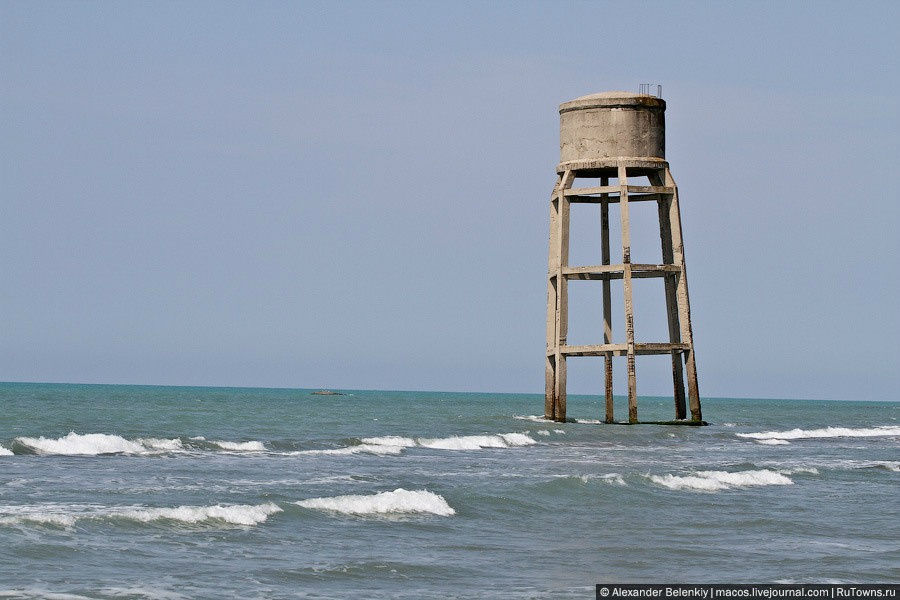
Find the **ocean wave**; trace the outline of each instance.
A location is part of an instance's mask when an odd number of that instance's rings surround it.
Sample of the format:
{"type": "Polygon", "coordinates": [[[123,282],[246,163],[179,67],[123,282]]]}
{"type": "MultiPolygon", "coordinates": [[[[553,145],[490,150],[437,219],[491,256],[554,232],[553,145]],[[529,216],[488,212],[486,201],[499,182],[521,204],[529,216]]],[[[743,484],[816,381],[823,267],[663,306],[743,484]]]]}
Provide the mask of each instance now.
{"type": "Polygon", "coordinates": [[[514,415],[513,418],[521,420],[524,420],[541,423],[552,423],[556,421],[546,418],[542,415],[514,415]]]}
{"type": "Polygon", "coordinates": [[[416,447],[443,450],[472,450],[500,448],[510,448],[538,444],[535,440],[525,433],[514,433],[454,436],[442,438],[417,438],[397,436],[389,436],[369,437],[360,439],[360,444],[334,449],[308,450],[293,452],[289,454],[307,454],[346,455],[364,453],[380,455],[396,455],[401,453],[404,448],[416,447]]]}
{"type": "Polygon", "coordinates": [[[265,522],[270,515],[283,511],[280,507],[272,503],[256,505],[224,505],[202,506],[181,506],[173,508],[141,508],[122,511],[112,515],[118,518],[129,519],[145,523],[162,520],[169,520],[192,524],[207,521],[221,521],[229,524],[249,526],[265,522]]]}
{"type": "Polygon", "coordinates": [[[394,445],[382,444],[363,443],[357,445],[334,449],[307,450],[285,453],[285,455],[349,455],[365,453],[384,456],[387,455],[396,455],[402,453],[402,447],[394,445]]]}
{"type": "Polygon", "coordinates": [[[400,488],[393,491],[383,492],[372,495],[350,495],[331,497],[314,498],[295,502],[299,506],[306,508],[323,510],[351,515],[392,515],[415,514],[432,514],[442,516],[453,516],[455,511],[442,496],[425,490],[407,490],[400,488]]]}
{"type": "Polygon", "coordinates": [[[136,441],[149,449],[165,452],[174,452],[183,451],[184,447],[182,442],[179,438],[170,439],[148,438],[139,438],[136,441]]]}
{"type": "Polygon", "coordinates": [[[240,452],[264,452],[266,449],[262,442],[256,441],[237,442],[223,441],[213,441],[211,443],[224,450],[240,452]]]}
{"type": "MultiPolygon", "coordinates": [[[[181,438],[168,439],[152,437],[129,439],[114,434],[100,433],[79,434],[73,431],[66,435],[58,438],[34,437],[17,437],[13,442],[13,449],[17,446],[20,453],[32,453],[40,455],[84,456],[111,455],[115,454],[138,455],[166,454],[211,451],[219,450],[229,452],[265,452],[266,448],[261,441],[236,442],[224,441],[206,442],[204,438],[198,437],[190,438],[187,447],[181,438]]],[[[5,448],[0,447],[0,454],[6,454],[5,448]]]]}
{"type": "Polygon", "coordinates": [[[875,461],[866,461],[858,462],[853,468],[879,468],[894,472],[900,472],[900,461],[877,460],[875,461]]]}
{"type": "MultiPolygon", "coordinates": [[[[54,439],[48,438],[16,437],[15,442],[38,454],[51,455],[86,455],[90,456],[105,454],[147,454],[159,449],[142,443],[138,440],[132,441],[116,435],[99,433],[81,434],[71,432],[65,436],[54,439]]],[[[154,443],[163,441],[153,439],[154,443]]]]}
{"type": "Polygon", "coordinates": [[[473,450],[491,448],[503,448],[518,447],[537,444],[537,442],[525,433],[508,433],[507,434],[487,435],[451,436],[446,438],[428,439],[419,439],[417,444],[425,448],[452,450],[473,450]]]}
{"type": "Polygon", "coordinates": [[[157,521],[173,521],[185,524],[193,524],[222,522],[231,525],[247,526],[256,525],[263,522],[271,515],[283,511],[280,507],[272,503],[255,505],[226,505],[163,507],[142,507],[138,506],[117,508],[88,505],[67,505],[51,504],[35,506],[0,506],[0,525],[20,525],[30,523],[70,527],[80,520],[104,520],[115,519],[149,523],[157,521]]]}
{"type": "Polygon", "coordinates": [[[900,436],[900,426],[879,426],[867,428],[858,428],[830,427],[806,430],[797,428],[789,431],[773,431],[749,433],[737,433],[736,436],[755,440],[789,440],[846,437],[883,437],[900,436]]]}
{"type": "Polygon", "coordinates": [[[786,440],[777,438],[767,438],[765,439],[761,439],[753,440],[757,443],[763,445],[788,445],[791,443],[786,440]]]}
{"type": "Polygon", "coordinates": [[[699,471],[692,475],[679,476],[670,474],[662,475],[650,475],[649,479],[655,483],[672,490],[720,491],[735,488],[775,485],[791,485],[795,483],[782,472],[763,469],[757,470],[735,472],[719,471],[699,471]]]}
{"type": "Polygon", "coordinates": [[[609,473],[600,476],[601,480],[612,485],[623,486],[628,486],[624,479],[622,475],[618,473],[609,473]]]}
{"type": "Polygon", "coordinates": [[[588,474],[577,476],[583,483],[587,483],[588,481],[597,479],[610,485],[622,486],[623,487],[628,485],[622,475],[618,473],[597,474],[588,474]]]}
{"type": "Polygon", "coordinates": [[[0,446],[0,456],[11,456],[15,454],[10,450],[2,446],[0,446]]]}

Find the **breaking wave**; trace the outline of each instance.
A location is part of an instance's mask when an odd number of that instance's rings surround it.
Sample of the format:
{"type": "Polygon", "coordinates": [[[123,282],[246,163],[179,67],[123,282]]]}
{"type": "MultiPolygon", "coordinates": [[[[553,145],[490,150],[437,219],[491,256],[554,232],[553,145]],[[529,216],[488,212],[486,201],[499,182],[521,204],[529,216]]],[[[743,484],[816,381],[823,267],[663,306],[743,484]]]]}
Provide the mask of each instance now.
{"type": "Polygon", "coordinates": [[[514,415],[513,418],[521,420],[524,420],[541,423],[554,423],[555,421],[546,418],[542,415],[514,415]]]}
{"type": "Polygon", "coordinates": [[[398,436],[385,436],[361,438],[359,444],[335,449],[323,449],[296,451],[288,454],[350,455],[363,453],[379,455],[398,455],[406,448],[416,447],[443,450],[471,450],[518,447],[537,444],[535,440],[525,433],[507,433],[503,434],[494,434],[459,436],[453,436],[442,438],[417,438],[398,436]]]}
{"type": "Polygon", "coordinates": [[[624,487],[628,485],[622,475],[618,473],[609,473],[605,474],[587,474],[575,476],[583,483],[587,483],[592,480],[599,480],[607,484],[624,487]]]}
{"type": "Polygon", "coordinates": [[[348,455],[364,453],[379,455],[396,455],[401,453],[403,447],[389,444],[381,444],[363,443],[358,445],[335,449],[309,450],[298,451],[286,454],[293,455],[313,454],[332,455],[348,455]]]}
{"type": "Polygon", "coordinates": [[[537,442],[525,433],[508,433],[504,434],[471,435],[467,436],[453,436],[442,438],[411,438],[392,436],[365,438],[361,440],[364,444],[370,444],[378,446],[409,447],[420,447],[445,450],[474,450],[492,448],[505,448],[518,447],[536,444],[537,442]]]}
{"type": "Polygon", "coordinates": [[[797,428],[789,431],[775,431],[748,433],[737,433],[736,436],[755,440],[781,440],[781,442],[766,442],[771,444],[780,443],[786,440],[846,437],[881,437],[900,436],[900,426],[880,426],[867,428],[830,427],[806,430],[797,428]]]}
{"type": "Polygon", "coordinates": [[[172,521],[185,524],[224,523],[231,525],[250,526],[264,522],[271,515],[283,510],[272,502],[258,505],[236,505],[182,506],[170,508],[136,507],[111,508],[92,505],[80,505],[6,506],[0,507],[0,525],[20,525],[30,523],[71,527],[79,520],[103,520],[116,519],[147,523],[159,521],[172,521]]]}
{"type": "Polygon", "coordinates": [[[670,474],[662,475],[650,475],[649,479],[655,483],[672,490],[720,491],[735,488],[776,485],[791,485],[795,483],[782,472],[763,469],[759,470],[743,471],[733,473],[724,471],[699,471],[692,475],[679,476],[670,474]]]}
{"type": "Polygon", "coordinates": [[[425,490],[407,490],[400,488],[393,491],[383,492],[372,495],[348,495],[332,497],[315,498],[294,502],[299,506],[311,509],[316,509],[351,515],[379,515],[432,514],[442,516],[453,516],[455,511],[442,496],[425,490]]]}
{"type": "Polygon", "coordinates": [[[788,445],[791,443],[786,440],[782,439],[774,438],[772,439],[759,439],[755,440],[758,444],[767,445],[788,445]]]}
{"type": "Polygon", "coordinates": [[[174,508],[142,508],[123,511],[113,516],[146,523],[161,520],[171,520],[186,523],[200,523],[206,521],[220,521],[235,525],[251,526],[264,522],[270,515],[283,511],[278,506],[271,503],[256,505],[228,505],[198,506],[182,506],[174,508]]]}
{"type": "Polygon", "coordinates": [[[11,456],[15,454],[10,450],[2,446],[0,446],[0,456],[11,456]]]}
{"type": "MultiPolygon", "coordinates": [[[[179,438],[170,439],[153,437],[129,439],[114,434],[98,433],[80,434],[71,432],[59,438],[33,437],[17,437],[13,442],[13,449],[21,453],[31,453],[41,455],[88,456],[123,454],[128,455],[145,455],[213,451],[219,450],[229,452],[263,452],[267,449],[260,441],[235,442],[223,441],[207,442],[201,437],[189,438],[187,445],[179,438]]],[[[0,455],[14,453],[0,446],[0,455]]]]}
{"type": "Polygon", "coordinates": [[[224,450],[242,452],[264,452],[266,449],[262,442],[256,441],[239,442],[219,441],[214,441],[213,444],[224,450]]]}
{"type": "Polygon", "coordinates": [[[157,452],[166,452],[181,449],[181,443],[179,439],[167,440],[152,438],[128,440],[117,435],[99,433],[87,434],[79,434],[71,432],[65,436],[54,439],[47,438],[17,437],[14,442],[37,454],[50,455],[82,455],[123,454],[147,454],[157,452]]]}

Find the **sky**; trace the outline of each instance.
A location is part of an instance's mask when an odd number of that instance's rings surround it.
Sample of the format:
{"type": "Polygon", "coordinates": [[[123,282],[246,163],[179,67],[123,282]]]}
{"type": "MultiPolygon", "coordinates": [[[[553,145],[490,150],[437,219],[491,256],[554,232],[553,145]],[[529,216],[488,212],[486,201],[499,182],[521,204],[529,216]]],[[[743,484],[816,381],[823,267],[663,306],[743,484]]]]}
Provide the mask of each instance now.
{"type": "MultiPolygon", "coordinates": [[[[897,186],[900,73],[900,3],[894,2],[11,2],[0,0],[0,381],[24,381],[543,393],[549,200],[559,156],[558,103],[589,93],[660,83],[667,105],[667,158],[679,187],[700,389],[702,396],[897,400],[900,332],[900,213],[897,186]]],[[[602,342],[599,282],[573,282],[570,344],[602,342]]],[[[641,281],[635,289],[637,341],[659,341],[665,332],[662,283],[641,281]]],[[[572,264],[600,263],[597,207],[573,209],[572,264]]],[[[637,358],[638,394],[670,394],[668,357],[637,358]]],[[[602,358],[569,360],[569,393],[603,393],[602,358]]],[[[632,209],[634,259],[660,251],[656,222],[632,209]]],[[[616,362],[615,389],[625,391],[624,362],[616,362]]]]}

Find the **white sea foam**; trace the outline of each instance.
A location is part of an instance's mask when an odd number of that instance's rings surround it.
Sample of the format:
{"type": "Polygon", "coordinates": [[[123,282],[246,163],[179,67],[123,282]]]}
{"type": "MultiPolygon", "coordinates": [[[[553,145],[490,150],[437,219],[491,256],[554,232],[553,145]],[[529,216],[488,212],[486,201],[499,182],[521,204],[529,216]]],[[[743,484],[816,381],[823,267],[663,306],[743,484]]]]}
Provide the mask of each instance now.
{"type": "Polygon", "coordinates": [[[73,505],[51,504],[32,506],[0,506],[0,525],[17,525],[32,523],[70,527],[80,520],[124,519],[146,523],[165,520],[191,524],[206,522],[222,522],[234,525],[250,526],[262,523],[271,515],[283,511],[280,507],[271,503],[256,505],[236,505],[182,506],[170,508],[139,507],[105,507],[94,505],[73,505]]]}
{"type": "Polygon", "coordinates": [[[539,430],[535,432],[538,433],[536,434],[543,436],[549,436],[551,435],[549,430],[539,430]]]}
{"type": "Polygon", "coordinates": [[[775,485],[792,485],[793,481],[781,472],[766,470],[754,470],[750,471],[731,472],[721,471],[699,471],[692,475],[680,476],[668,474],[660,476],[654,475],[649,476],[650,480],[669,489],[678,490],[717,491],[735,488],[775,485]]]}
{"type": "Polygon", "coordinates": [[[881,437],[900,436],[900,426],[877,426],[869,428],[828,427],[824,428],[807,430],[797,428],[789,431],[775,431],[748,433],[736,433],[738,437],[760,440],[775,439],[784,440],[847,437],[881,437]]]}
{"type": "Polygon", "coordinates": [[[895,472],[900,472],[900,461],[882,461],[871,461],[859,463],[856,468],[880,468],[895,472]]]}
{"type": "Polygon", "coordinates": [[[576,424],[577,423],[584,424],[600,424],[603,422],[602,421],[595,419],[575,419],[576,424]]]}
{"type": "Polygon", "coordinates": [[[37,438],[29,437],[16,437],[16,442],[29,448],[38,454],[49,455],[77,455],[92,456],[106,454],[146,454],[183,451],[181,439],[140,438],[136,440],[129,440],[117,435],[100,433],[82,434],[71,432],[65,436],[56,439],[41,437],[37,438]]]}
{"type": "Polygon", "coordinates": [[[544,417],[543,415],[514,415],[514,419],[526,420],[534,422],[545,423],[550,423],[555,422],[544,417]]]}
{"type": "Polygon", "coordinates": [[[553,429],[554,433],[563,434],[567,433],[566,432],[565,430],[557,429],[553,429]]]}
{"type": "MultiPolygon", "coordinates": [[[[361,440],[363,446],[369,446],[389,448],[397,448],[420,447],[445,450],[475,450],[489,448],[506,448],[532,445],[538,443],[525,433],[514,433],[459,436],[452,436],[444,438],[414,438],[391,436],[365,438],[361,440]]],[[[360,446],[352,446],[343,450],[351,450],[360,446]]]]}
{"type": "Polygon", "coordinates": [[[430,439],[419,438],[418,444],[423,447],[435,449],[454,450],[474,450],[490,448],[503,448],[516,447],[536,444],[537,442],[527,435],[522,433],[508,433],[510,434],[487,435],[451,436],[446,438],[430,439]]]}
{"type": "Polygon", "coordinates": [[[430,514],[442,516],[450,516],[455,514],[454,510],[442,496],[425,490],[406,490],[401,487],[393,491],[383,492],[372,495],[349,495],[333,497],[314,498],[295,502],[299,506],[312,509],[317,509],[353,515],[430,514]]]}
{"type": "Polygon", "coordinates": [[[177,438],[173,439],[145,438],[140,438],[135,441],[152,450],[156,450],[168,452],[175,452],[184,450],[181,440],[177,438]]]}
{"type": "Polygon", "coordinates": [[[755,440],[757,444],[768,445],[787,445],[791,444],[787,440],[775,438],[773,439],[759,439],[755,440]]]}
{"type": "Polygon", "coordinates": [[[270,515],[283,511],[278,506],[271,503],[256,505],[241,505],[181,506],[173,508],[136,508],[115,513],[111,516],[147,523],[160,520],[170,520],[193,524],[208,521],[222,521],[230,524],[248,526],[263,523],[270,515]]]}
{"type": "Polygon", "coordinates": [[[0,590],[0,598],[12,598],[18,600],[26,599],[31,600],[94,600],[90,597],[72,593],[57,592],[35,587],[29,588],[20,588],[8,590],[0,590]]]}
{"type": "Polygon", "coordinates": [[[361,441],[365,444],[404,447],[412,447],[416,445],[416,440],[408,437],[394,436],[382,436],[380,437],[375,437],[363,438],[361,441]]]}
{"type": "Polygon", "coordinates": [[[266,449],[262,442],[256,441],[239,442],[221,441],[214,441],[213,444],[225,450],[240,452],[264,452],[266,449]]]}
{"type": "Polygon", "coordinates": [[[350,455],[362,453],[381,455],[399,455],[402,451],[403,447],[395,445],[363,443],[358,445],[334,449],[308,450],[292,452],[286,454],[293,455],[315,454],[326,455],[350,455]]]}
{"type": "Polygon", "coordinates": [[[40,454],[67,455],[93,455],[118,453],[135,454],[147,453],[148,449],[140,443],[128,440],[119,436],[99,433],[87,434],[79,434],[71,432],[65,436],[56,439],[23,437],[16,438],[17,442],[30,448],[40,454]]]}
{"type": "Polygon", "coordinates": [[[785,469],[779,470],[778,472],[784,475],[790,475],[800,473],[815,474],[819,474],[819,470],[814,467],[793,467],[795,468],[785,469]]]}
{"type": "Polygon", "coordinates": [[[10,450],[2,446],[0,446],[0,456],[11,456],[15,454],[10,450]]]}
{"type": "Polygon", "coordinates": [[[600,476],[600,479],[612,485],[627,486],[627,484],[624,479],[622,475],[618,473],[609,473],[600,476]]]}

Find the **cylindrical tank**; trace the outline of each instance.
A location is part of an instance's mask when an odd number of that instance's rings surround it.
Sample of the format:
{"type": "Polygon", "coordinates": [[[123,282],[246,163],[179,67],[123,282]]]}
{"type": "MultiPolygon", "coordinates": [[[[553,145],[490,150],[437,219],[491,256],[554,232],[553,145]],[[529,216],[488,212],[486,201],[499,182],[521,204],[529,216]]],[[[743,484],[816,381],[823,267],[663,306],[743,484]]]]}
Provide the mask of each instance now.
{"type": "Polygon", "coordinates": [[[665,126],[664,115],[666,104],[664,100],[653,96],[620,91],[612,91],[588,95],[560,104],[560,142],[561,162],[601,160],[619,157],[647,157],[665,159],[665,126]]]}

